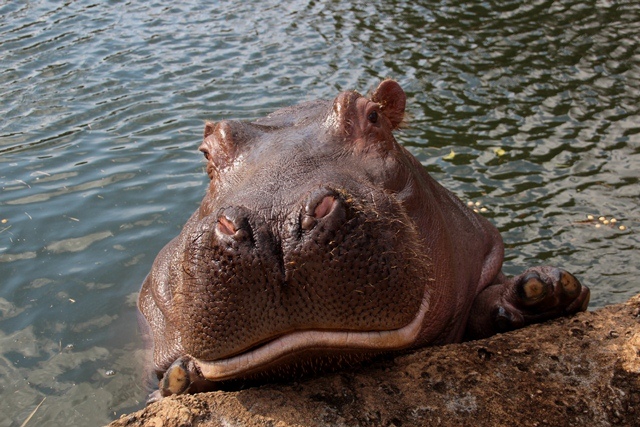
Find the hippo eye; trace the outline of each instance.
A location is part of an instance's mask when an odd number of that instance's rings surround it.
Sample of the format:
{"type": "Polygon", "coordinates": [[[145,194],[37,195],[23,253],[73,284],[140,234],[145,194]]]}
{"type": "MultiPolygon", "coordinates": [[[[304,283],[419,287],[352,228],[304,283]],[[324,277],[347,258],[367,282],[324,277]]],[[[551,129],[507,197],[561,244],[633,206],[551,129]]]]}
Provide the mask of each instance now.
{"type": "Polygon", "coordinates": [[[378,114],[376,110],[372,110],[367,117],[368,121],[372,123],[376,123],[378,119],[378,114]]]}
{"type": "Polygon", "coordinates": [[[210,153],[206,150],[201,150],[201,151],[204,155],[204,156],[207,161],[210,160],[210,153]]]}

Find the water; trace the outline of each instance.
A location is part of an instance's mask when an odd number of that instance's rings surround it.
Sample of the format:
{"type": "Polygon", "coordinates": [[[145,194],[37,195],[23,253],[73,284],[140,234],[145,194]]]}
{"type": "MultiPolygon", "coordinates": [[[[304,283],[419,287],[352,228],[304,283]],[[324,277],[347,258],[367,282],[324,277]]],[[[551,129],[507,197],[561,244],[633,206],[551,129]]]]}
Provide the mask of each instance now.
{"type": "Polygon", "coordinates": [[[544,262],[566,267],[592,287],[592,308],[623,301],[639,291],[640,161],[640,4],[635,1],[513,1],[459,2],[370,1],[218,2],[106,2],[0,1],[0,347],[0,426],[19,426],[37,409],[27,425],[100,425],[141,406],[146,394],[140,376],[143,357],[136,324],[135,295],[157,252],[175,234],[198,205],[207,181],[198,147],[205,119],[256,118],[285,105],[318,98],[331,98],[346,88],[366,91],[386,76],[400,80],[409,97],[409,126],[397,136],[422,161],[430,173],[466,201],[477,202],[500,229],[507,245],[507,273],[544,262]],[[616,225],[595,226],[600,215],[617,218],[616,225]],[[597,218],[591,223],[583,222],[590,213],[597,218]]]}

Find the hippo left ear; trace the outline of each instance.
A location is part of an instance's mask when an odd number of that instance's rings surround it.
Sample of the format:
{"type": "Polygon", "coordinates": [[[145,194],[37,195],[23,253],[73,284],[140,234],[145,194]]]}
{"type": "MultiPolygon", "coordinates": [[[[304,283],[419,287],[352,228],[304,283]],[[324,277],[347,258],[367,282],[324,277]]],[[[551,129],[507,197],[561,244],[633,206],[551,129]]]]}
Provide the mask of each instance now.
{"type": "Polygon", "coordinates": [[[388,79],[381,82],[371,97],[371,100],[381,105],[381,112],[390,120],[393,129],[398,128],[403,121],[404,117],[406,102],[406,94],[397,82],[388,79]]]}

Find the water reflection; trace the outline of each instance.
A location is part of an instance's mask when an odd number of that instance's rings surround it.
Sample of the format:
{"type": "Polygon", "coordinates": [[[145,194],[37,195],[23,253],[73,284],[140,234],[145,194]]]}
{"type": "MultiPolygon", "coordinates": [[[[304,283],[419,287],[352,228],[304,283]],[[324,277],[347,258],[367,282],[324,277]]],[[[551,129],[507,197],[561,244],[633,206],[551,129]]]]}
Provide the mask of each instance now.
{"type": "Polygon", "coordinates": [[[142,404],[145,394],[138,372],[144,360],[136,331],[135,295],[156,253],[179,229],[199,203],[207,180],[196,152],[205,119],[254,118],[295,102],[335,96],[338,90],[371,88],[383,77],[395,77],[409,95],[409,126],[398,135],[434,176],[467,201],[477,204],[498,225],[507,243],[508,273],[518,273],[522,266],[548,262],[566,267],[593,287],[593,307],[623,300],[638,291],[638,209],[640,153],[640,58],[637,36],[640,32],[640,6],[634,1],[546,1],[332,2],[310,1],[248,3],[224,1],[210,7],[190,0],[170,5],[157,2],[114,4],[79,1],[59,5],[41,0],[0,5],[0,97],[0,315],[0,426],[19,426],[37,408],[29,424],[99,425],[142,404]],[[615,217],[625,230],[586,222],[587,215],[615,217]]]}

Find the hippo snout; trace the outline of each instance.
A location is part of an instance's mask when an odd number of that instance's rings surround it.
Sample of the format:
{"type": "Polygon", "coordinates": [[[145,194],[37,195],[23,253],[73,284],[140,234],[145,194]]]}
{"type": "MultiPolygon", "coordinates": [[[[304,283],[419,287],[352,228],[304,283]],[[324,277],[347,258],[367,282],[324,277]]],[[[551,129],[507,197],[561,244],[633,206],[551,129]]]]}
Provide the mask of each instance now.
{"type": "MultiPolygon", "coordinates": [[[[319,260],[338,247],[338,243],[349,239],[346,223],[359,215],[351,197],[345,191],[331,188],[318,188],[299,198],[298,202],[279,211],[249,208],[241,205],[224,208],[203,219],[200,226],[192,237],[189,250],[190,256],[187,260],[195,277],[202,277],[202,272],[215,268],[220,274],[208,279],[211,292],[218,292],[215,288],[235,287],[233,294],[239,296],[267,280],[263,287],[279,294],[284,289],[290,289],[293,283],[300,280],[300,269],[304,267],[305,275],[312,277],[322,268],[319,260]]],[[[209,309],[202,313],[203,317],[209,315],[209,309]]]]}
{"type": "Polygon", "coordinates": [[[428,264],[422,261],[415,247],[414,229],[404,227],[408,220],[397,217],[394,198],[370,188],[359,189],[337,184],[300,191],[300,195],[287,194],[288,202],[267,207],[249,203],[240,196],[235,201],[230,197],[219,204],[225,206],[200,217],[193,216],[174,245],[182,248],[178,251],[171,250],[175,265],[160,264],[155,278],[162,276],[162,298],[154,301],[172,325],[189,328],[189,333],[181,336],[175,349],[161,355],[157,370],[161,372],[180,356],[186,354],[203,361],[220,361],[243,354],[296,331],[322,331],[359,332],[401,328],[410,323],[418,313],[425,295],[424,280],[404,280],[407,271],[412,277],[426,277],[428,264]],[[398,282],[407,284],[402,293],[393,290],[398,282]]]}

